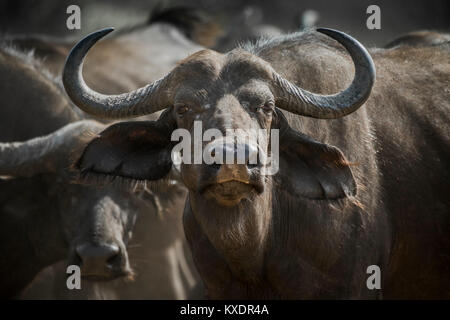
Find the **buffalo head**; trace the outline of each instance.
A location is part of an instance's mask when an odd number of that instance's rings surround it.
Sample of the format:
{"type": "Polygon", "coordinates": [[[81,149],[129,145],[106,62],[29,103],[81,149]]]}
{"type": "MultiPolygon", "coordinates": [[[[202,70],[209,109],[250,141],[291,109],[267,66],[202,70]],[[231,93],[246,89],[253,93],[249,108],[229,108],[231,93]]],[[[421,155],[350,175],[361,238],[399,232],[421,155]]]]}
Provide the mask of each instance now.
{"type": "MultiPolygon", "coordinates": [[[[100,131],[104,126],[94,121],[79,121],[68,125],[46,136],[32,139],[24,142],[0,143],[0,176],[6,176],[13,179],[30,178],[30,188],[40,188],[33,191],[37,194],[41,194],[42,190],[46,190],[42,199],[36,199],[29,206],[41,206],[43,210],[53,212],[54,219],[47,224],[60,223],[56,229],[61,231],[65,243],[55,243],[51,246],[57,252],[45,252],[44,255],[54,257],[62,260],[69,250],[68,263],[80,265],[83,277],[92,280],[107,280],[132,274],[127,254],[126,245],[130,237],[137,215],[139,208],[143,204],[132,193],[109,186],[102,188],[80,185],[71,183],[73,178],[69,170],[71,154],[74,148],[79,148],[90,135],[100,131]]],[[[49,226],[39,231],[42,239],[50,235],[45,234],[45,230],[55,230],[55,226],[49,226]]],[[[39,244],[31,244],[37,248],[39,244]]]]}
{"type": "Polygon", "coordinates": [[[171,135],[175,129],[184,129],[194,135],[195,120],[201,122],[203,130],[213,129],[216,134],[210,135],[206,141],[191,141],[194,151],[196,142],[205,150],[214,150],[210,155],[218,151],[218,144],[224,153],[236,153],[236,149],[243,149],[245,155],[242,163],[181,163],[181,174],[183,181],[190,191],[191,203],[196,197],[201,202],[220,207],[232,207],[261,195],[274,183],[282,184],[294,194],[311,199],[336,199],[355,194],[356,185],[347,161],[338,148],[315,141],[291,128],[280,109],[304,116],[322,119],[335,119],[351,113],[358,109],[368,98],[374,82],[375,70],[371,57],[362,45],[346,34],[328,29],[316,30],[335,39],[347,49],[355,63],[355,77],[348,89],[333,95],[322,95],[309,92],[299,87],[275,71],[270,64],[256,55],[239,48],[224,55],[210,50],[199,51],[180,62],[174,70],[160,80],[132,92],[118,95],[104,95],[94,91],[85,84],[82,75],[83,60],[89,49],[113,29],[106,29],[94,33],[81,40],[72,50],[66,62],[63,77],[63,82],[68,95],[81,109],[95,116],[107,118],[122,118],[139,116],[165,109],[157,122],[125,122],[112,125],[104,131],[88,145],[76,166],[81,172],[121,177],[136,180],[157,180],[166,176],[172,166],[171,152],[174,146],[171,135]],[[254,130],[262,130],[270,134],[276,128],[279,133],[280,170],[272,177],[262,175],[265,164],[260,161],[261,155],[268,155],[272,153],[270,139],[256,139],[253,135],[254,130]],[[241,133],[226,134],[231,129],[240,129],[250,138],[242,141],[241,133]],[[258,153],[256,162],[249,160],[258,153]],[[222,133],[226,138],[214,139],[222,133]]]}

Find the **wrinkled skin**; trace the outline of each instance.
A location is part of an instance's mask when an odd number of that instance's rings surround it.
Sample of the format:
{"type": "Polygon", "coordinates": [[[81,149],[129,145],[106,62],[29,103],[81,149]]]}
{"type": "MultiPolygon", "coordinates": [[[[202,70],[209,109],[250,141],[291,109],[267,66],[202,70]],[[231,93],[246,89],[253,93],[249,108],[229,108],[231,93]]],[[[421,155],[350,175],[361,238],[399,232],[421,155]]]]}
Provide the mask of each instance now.
{"type": "MultiPolygon", "coordinates": [[[[449,95],[447,88],[450,71],[448,46],[378,50],[371,51],[377,70],[377,80],[370,97],[358,111],[339,119],[325,121],[298,116],[278,110],[287,103],[277,96],[272,69],[300,87],[315,93],[332,94],[345,89],[353,78],[354,67],[343,49],[330,39],[311,31],[287,36],[221,54],[211,51],[201,51],[185,59],[170,73],[166,87],[170,105],[157,122],[121,123],[109,127],[88,145],[76,166],[83,171],[135,179],[153,179],[157,170],[167,172],[167,155],[171,149],[170,135],[175,128],[192,129],[193,119],[201,121],[204,128],[215,128],[221,131],[230,128],[280,130],[280,170],[275,176],[261,177],[259,166],[237,165],[225,166],[181,165],[182,178],[189,191],[184,214],[185,232],[197,267],[210,298],[240,299],[245,298],[447,298],[450,278],[447,268],[450,259],[442,253],[449,249],[448,189],[449,137],[448,117],[449,95]],[[382,270],[382,290],[368,290],[366,268],[377,264],[382,270]],[[115,155],[113,161],[102,157],[105,150],[115,155]]],[[[269,153],[269,146],[263,143],[260,148],[269,153]]]]}

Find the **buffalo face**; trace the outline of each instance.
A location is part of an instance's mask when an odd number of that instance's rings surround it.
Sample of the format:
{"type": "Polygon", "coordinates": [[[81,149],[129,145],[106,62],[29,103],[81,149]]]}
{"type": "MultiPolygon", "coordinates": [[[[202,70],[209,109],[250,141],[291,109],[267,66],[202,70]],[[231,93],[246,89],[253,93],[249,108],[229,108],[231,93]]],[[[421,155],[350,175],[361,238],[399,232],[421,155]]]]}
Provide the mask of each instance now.
{"type": "MultiPolygon", "coordinates": [[[[44,137],[40,137],[23,142],[5,143],[0,143],[0,176],[8,176],[14,178],[30,178],[47,191],[48,202],[46,208],[57,213],[57,219],[48,223],[60,223],[60,227],[65,243],[55,243],[53,248],[59,252],[69,249],[69,264],[75,264],[81,266],[83,277],[93,280],[107,280],[119,277],[132,275],[127,253],[126,246],[131,234],[138,212],[145,207],[141,199],[132,192],[126,191],[109,185],[103,188],[73,184],[74,177],[68,170],[72,153],[85,143],[85,139],[91,134],[100,131],[104,126],[94,121],[79,121],[68,125],[44,137]]],[[[44,252],[43,256],[56,256],[51,252],[44,252]]]]}
{"type": "Polygon", "coordinates": [[[109,280],[120,277],[132,275],[126,247],[131,236],[134,224],[137,217],[138,207],[135,203],[134,195],[118,190],[112,187],[106,187],[101,189],[88,186],[71,185],[65,194],[60,199],[61,220],[64,227],[64,234],[69,244],[69,255],[68,264],[80,266],[82,277],[88,280],[109,280]]]}
{"type": "Polygon", "coordinates": [[[194,194],[213,200],[225,206],[234,206],[244,199],[250,199],[264,191],[264,176],[260,173],[264,166],[261,160],[270,152],[268,140],[264,134],[270,134],[275,110],[275,99],[263,74],[259,77],[252,76],[243,77],[236,82],[232,75],[240,68],[250,70],[255,67],[251,56],[239,52],[225,57],[206,51],[192,60],[186,61],[178,70],[182,74],[188,70],[208,70],[208,60],[213,59],[218,65],[227,65],[228,72],[223,74],[223,68],[211,69],[201,76],[208,83],[194,83],[185,78],[174,98],[174,105],[170,114],[175,120],[177,128],[184,130],[192,137],[188,150],[192,154],[188,157],[182,156],[181,169],[181,176],[184,182],[194,194]],[[201,126],[200,136],[196,131],[201,126]]]}

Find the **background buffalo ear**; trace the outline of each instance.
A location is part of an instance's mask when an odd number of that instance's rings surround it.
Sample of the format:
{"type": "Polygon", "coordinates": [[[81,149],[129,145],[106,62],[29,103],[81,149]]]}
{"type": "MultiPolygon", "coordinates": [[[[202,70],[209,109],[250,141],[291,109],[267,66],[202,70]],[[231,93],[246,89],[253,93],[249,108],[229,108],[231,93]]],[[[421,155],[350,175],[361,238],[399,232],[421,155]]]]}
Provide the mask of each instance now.
{"type": "Polygon", "coordinates": [[[342,152],[336,147],[321,143],[312,139],[307,136],[302,134],[290,127],[283,115],[278,111],[282,115],[278,117],[278,125],[280,128],[280,166],[279,171],[275,178],[280,186],[296,196],[301,196],[312,199],[337,199],[356,195],[357,189],[356,184],[349,164],[342,152]]]}
{"type": "Polygon", "coordinates": [[[75,169],[80,171],[82,176],[89,174],[100,174],[115,177],[120,177],[139,180],[157,180],[166,176],[170,171],[172,167],[171,154],[172,147],[171,136],[172,130],[171,123],[166,121],[164,112],[159,121],[143,121],[123,122],[112,125],[103,131],[86,146],[81,156],[74,165],[75,169]]]}

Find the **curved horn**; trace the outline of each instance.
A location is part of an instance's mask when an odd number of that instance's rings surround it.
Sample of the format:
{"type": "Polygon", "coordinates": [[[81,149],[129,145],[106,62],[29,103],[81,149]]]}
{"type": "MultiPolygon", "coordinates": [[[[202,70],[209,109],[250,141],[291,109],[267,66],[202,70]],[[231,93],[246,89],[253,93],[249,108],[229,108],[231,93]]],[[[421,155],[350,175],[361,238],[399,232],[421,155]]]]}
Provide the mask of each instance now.
{"type": "Polygon", "coordinates": [[[279,90],[279,97],[281,101],[277,104],[281,108],[294,113],[305,116],[322,119],[335,119],[349,114],[357,110],[368,98],[371,92],[375,79],[375,67],[371,57],[365,48],[357,40],[342,32],[325,28],[319,28],[317,31],[327,35],[342,44],[351,56],[355,66],[355,76],[350,86],[345,90],[339,93],[332,95],[325,95],[315,94],[300,88],[282,77],[275,72],[274,78],[276,85],[279,90]]]}
{"type": "Polygon", "coordinates": [[[42,173],[56,172],[61,169],[68,169],[70,164],[69,156],[74,148],[77,148],[84,141],[83,133],[99,132],[104,126],[95,121],[89,120],[82,121],[71,123],[48,135],[31,139],[23,142],[0,143],[0,176],[25,177],[30,177],[37,174],[42,173]]]}
{"type": "Polygon", "coordinates": [[[115,29],[107,28],[92,33],[85,37],[74,46],[66,60],[63,72],[63,82],[66,92],[72,100],[79,108],[88,113],[95,116],[105,118],[117,119],[129,117],[135,117],[152,113],[163,109],[167,107],[167,103],[162,88],[164,85],[166,77],[131,92],[117,95],[105,95],[97,92],[89,88],[84,81],[82,74],[82,68],[85,56],[91,47],[99,40],[115,29]]]}

